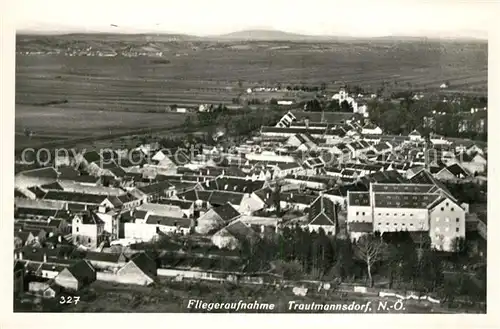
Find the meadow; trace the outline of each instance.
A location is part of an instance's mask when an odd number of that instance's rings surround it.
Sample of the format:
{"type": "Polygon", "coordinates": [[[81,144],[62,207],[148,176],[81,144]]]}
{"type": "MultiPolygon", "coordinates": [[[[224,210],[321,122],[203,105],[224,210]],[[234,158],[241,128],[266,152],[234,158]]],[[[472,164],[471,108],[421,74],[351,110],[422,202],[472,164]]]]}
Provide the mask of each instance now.
{"type": "Polygon", "coordinates": [[[41,143],[80,139],[96,137],[101,138],[107,136],[111,137],[120,135],[134,134],[141,130],[151,131],[168,130],[169,128],[182,125],[187,114],[171,112],[163,113],[147,113],[115,111],[94,111],[64,107],[17,105],[15,125],[16,137],[16,147],[32,146],[41,143]],[[30,138],[24,134],[26,128],[34,134],[30,138]]]}
{"type": "MultiPolygon", "coordinates": [[[[184,120],[182,114],[163,113],[169,105],[194,106],[204,103],[223,103],[229,106],[234,98],[245,95],[245,90],[250,87],[266,85],[303,85],[318,86],[324,82],[330,95],[338,90],[340,84],[358,85],[371,92],[384,85],[394,91],[405,90],[482,94],[487,93],[487,43],[474,43],[411,41],[400,42],[386,41],[310,43],[290,42],[160,42],[150,43],[133,39],[127,41],[113,40],[115,44],[145,49],[154,47],[155,51],[162,51],[162,61],[149,56],[127,57],[119,55],[115,57],[49,55],[16,55],[16,132],[23,143],[23,130],[27,128],[36,132],[33,138],[44,139],[101,135],[110,132],[125,132],[134,128],[168,127],[184,120]],[[445,80],[451,84],[448,90],[440,91],[439,87],[445,80]]],[[[45,48],[62,47],[56,36],[38,43],[37,38],[26,41],[34,51],[42,43],[45,48]]],[[[80,49],[90,45],[94,48],[111,47],[105,39],[99,41],[99,35],[79,42],[80,49]]],[[[249,97],[271,97],[268,93],[249,97]]]]}

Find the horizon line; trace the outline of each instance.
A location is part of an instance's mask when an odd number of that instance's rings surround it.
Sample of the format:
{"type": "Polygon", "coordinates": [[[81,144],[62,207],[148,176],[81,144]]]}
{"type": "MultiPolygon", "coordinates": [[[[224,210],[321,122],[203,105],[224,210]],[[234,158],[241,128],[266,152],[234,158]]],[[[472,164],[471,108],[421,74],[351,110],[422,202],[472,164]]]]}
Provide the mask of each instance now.
{"type": "MultiPolygon", "coordinates": [[[[342,34],[335,35],[329,34],[306,34],[273,29],[269,29],[249,28],[250,29],[236,30],[231,32],[218,34],[201,35],[181,32],[169,31],[161,31],[147,30],[134,32],[130,31],[114,31],[92,30],[48,30],[20,29],[16,30],[16,35],[60,36],[80,34],[81,35],[93,35],[97,34],[108,35],[159,35],[181,35],[189,37],[204,38],[204,39],[226,37],[231,37],[231,34],[249,32],[276,32],[291,35],[295,37],[318,38],[335,38],[358,39],[396,38],[411,38],[445,40],[465,40],[488,41],[488,36],[474,36],[468,35],[458,36],[446,35],[446,32],[436,32],[437,34],[441,33],[444,35],[440,35],[410,34],[399,34],[372,36],[357,36],[342,34]]],[[[234,39],[246,39],[251,42],[251,38],[239,37],[235,36],[234,39]]],[[[284,37],[282,40],[287,40],[284,37]]]]}

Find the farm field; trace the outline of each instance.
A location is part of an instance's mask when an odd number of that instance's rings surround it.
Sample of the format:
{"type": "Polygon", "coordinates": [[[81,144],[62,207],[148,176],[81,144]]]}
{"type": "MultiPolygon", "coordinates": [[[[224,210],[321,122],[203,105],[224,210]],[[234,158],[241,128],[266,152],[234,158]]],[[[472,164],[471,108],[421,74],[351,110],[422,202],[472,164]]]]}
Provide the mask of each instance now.
{"type": "MultiPolygon", "coordinates": [[[[336,92],[341,83],[356,84],[372,92],[384,84],[393,91],[408,89],[426,91],[448,92],[452,90],[469,94],[485,94],[487,90],[487,43],[468,43],[409,41],[399,42],[390,41],[310,43],[290,42],[225,42],[221,43],[204,41],[190,42],[150,42],[133,38],[123,41],[113,39],[113,43],[105,38],[94,35],[79,40],[79,47],[112,48],[117,45],[144,48],[152,47],[163,52],[161,60],[146,56],[132,57],[117,56],[113,57],[48,55],[16,55],[16,145],[39,142],[126,132],[142,128],[167,128],[182,123],[185,114],[164,113],[168,105],[195,106],[204,103],[223,103],[229,106],[236,97],[270,99],[274,93],[254,93],[248,97],[245,92],[247,88],[257,86],[319,85],[325,82],[329,94],[336,92]],[[446,80],[450,82],[449,90],[439,91],[439,85],[446,80]],[[31,138],[24,137],[24,128],[35,132],[31,138]]],[[[71,40],[61,41],[58,36],[31,39],[27,41],[31,50],[56,48],[62,45],[72,45],[71,40]]],[[[318,122],[321,114],[307,113],[311,120],[318,122]]],[[[286,93],[276,93],[275,97],[288,97],[286,93]]],[[[27,47],[18,38],[18,48],[27,47]]],[[[325,119],[331,120],[329,113],[325,119]]]]}
{"type": "Polygon", "coordinates": [[[168,130],[168,128],[181,125],[184,121],[187,114],[168,112],[170,113],[149,113],[106,111],[92,111],[80,109],[75,109],[63,107],[16,105],[16,119],[15,123],[16,139],[16,147],[25,145],[30,147],[33,143],[49,141],[54,141],[97,136],[102,136],[106,134],[124,134],[142,129],[163,129],[168,130]],[[25,128],[33,132],[33,136],[29,138],[23,134],[25,128]]]}
{"type": "Polygon", "coordinates": [[[359,85],[373,92],[385,82],[393,91],[411,88],[415,90],[439,90],[439,85],[445,81],[450,82],[450,89],[471,93],[487,93],[487,43],[474,44],[426,42],[419,41],[398,43],[385,42],[311,44],[307,49],[302,44],[290,43],[289,48],[277,47],[271,42],[265,45],[249,43],[249,47],[230,48],[225,44],[216,45],[206,49],[193,50],[188,42],[183,49],[178,49],[182,43],[177,45],[176,52],[168,51],[169,43],[162,44],[167,49],[162,57],[169,61],[163,63],[148,57],[114,57],[43,55],[32,56],[18,55],[16,65],[16,102],[22,104],[33,104],[67,99],[67,107],[109,110],[126,109],[135,111],[162,110],[168,105],[198,105],[202,103],[222,103],[231,104],[232,99],[243,93],[249,87],[260,85],[273,85],[280,83],[284,86],[295,84],[318,85],[324,81],[330,91],[337,91],[338,82],[359,85]],[[314,46],[322,46],[319,52],[314,46]],[[177,56],[181,50],[184,56],[177,56]]]}

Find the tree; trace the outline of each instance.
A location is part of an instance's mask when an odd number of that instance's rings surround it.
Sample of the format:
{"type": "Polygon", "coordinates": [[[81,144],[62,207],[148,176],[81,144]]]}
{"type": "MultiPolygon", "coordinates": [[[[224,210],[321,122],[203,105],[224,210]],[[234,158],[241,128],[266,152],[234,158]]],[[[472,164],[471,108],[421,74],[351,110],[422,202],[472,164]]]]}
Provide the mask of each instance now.
{"type": "Polygon", "coordinates": [[[352,112],[353,110],[352,104],[346,101],[343,101],[340,105],[342,113],[343,112],[352,112]]]}
{"type": "Polygon", "coordinates": [[[187,128],[190,128],[192,125],[192,120],[190,115],[187,115],[184,122],[184,126],[187,128]]]}
{"type": "Polygon", "coordinates": [[[279,217],[281,214],[281,195],[280,197],[281,189],[281,183],[279,182],[277,182],[275,188],[273,189],[272,196],[272,201],[276,210],[276,213],[279,217]]]}
{"type": "Polygon", "coordinates": [[[355,256],[366,264],[370,287],[373,287],[374,281],[373,283],[372,270],[374,265],[383,259],[386,253],[387,249],[387,244],[383,241],[381,237],[376,235],[365,235],[360,238],[356,243],[355,248],[355,256]]]}

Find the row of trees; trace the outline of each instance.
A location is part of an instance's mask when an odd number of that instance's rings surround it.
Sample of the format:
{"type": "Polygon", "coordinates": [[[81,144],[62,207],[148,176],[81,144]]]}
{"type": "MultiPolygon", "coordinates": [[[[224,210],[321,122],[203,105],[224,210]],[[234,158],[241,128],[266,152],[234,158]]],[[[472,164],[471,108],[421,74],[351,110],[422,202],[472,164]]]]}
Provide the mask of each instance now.
{"type": "MultiPolygon", "coordinates": [[[[418,100],[413,99],[413,94],[408,91],[400,101],[381,101],[375,100],[368,103],[369,112],[371,121],[378,125],[388,133],[397,134],[406,134],[416,129],[425,134],[433,131],[439,134],[451,137],[473,137],[486,140],[487,132],[459,132],[460,123],[463,119],[463,112],[470,112],[470,108],[467,102],[461,103],[443,102],[439,100],[430,98],[426,99],[418,100]],[[472,134],[475,136],[468,136],[472,134]]],[[[472,116],[471,121],[473,125],[479,120],[486,117],[486,112],[478,112],[472,116]]]]}
{"type": "MultiPolygon", "coordinates": [[[[265,239],[254,245],[244,244],[241,251],[242,256],[246,259],[252,269],[258,268],[270,262],[280,264],[280,270],[286,279],[300,279],[306,277],[324,280],[333,280],[338,278],[344,281],[356,281],[364,278],[370,286],[374,286],[374,277],[384,278],[384,284],[390,288],[408,289],[427,293],[431,292],[451,295],[465,289],[474,290],[479,297],[476,286],[467,286],[472,283],[466,280],[456,286],[445,285],[445,262],[439,253],[431,249],[430,239],[427,233],[417,237],[417,243],[408,232],[388,233],[363,236],[355,242],[330,237],[321,230],[317,233],[306,231],[297,226],[292,228],[284,228],[282,233],[271,238],[265,239]]],[[[457,239],[456,244],[462,246],[464,242],[457,239]]],[[[456,257],[461,257],[462,253],[458,253],[456,257]]]]}

